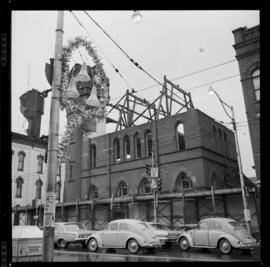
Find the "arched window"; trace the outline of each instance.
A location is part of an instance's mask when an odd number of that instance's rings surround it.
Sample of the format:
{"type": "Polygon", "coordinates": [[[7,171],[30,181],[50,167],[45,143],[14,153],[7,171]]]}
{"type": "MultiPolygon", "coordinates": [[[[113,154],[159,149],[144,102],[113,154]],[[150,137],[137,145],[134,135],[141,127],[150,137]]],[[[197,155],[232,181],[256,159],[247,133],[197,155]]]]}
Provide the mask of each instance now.
{"type": "Polygon", "coordinates": [[[22,151],[21,150],[18,154],[18,171],[23,171],[24,169],[24,163],[25,153],[22,151]]]}
{"type": "Polygon", "coordinates": [[[74,164],[70,163],[69,168],[69,180],[71,181],[73,177],[73,165],[74,164]]]}
{"type": "Polygon", "coordinates": [[[97,199],[99,196],[98,190],[96,186],[93,185],[93,187],[92,185],[89,191],[89,198],[90,200],[95,199],[97,199]]]}
{"type": "Polygon", "coordinates": [[[21,198],[22,196],[22,185],[24,182],[24,181],[22,177],[18,177],[16,180],[16,193],[15,197],[17,198],[21,198]]]}
{"type": "Polygon", "coordinates": [[[141,139],[139,135],[139,133],[136,133],[134,136],[134,144],[135,158],[137,159],[141,158],[141,139]]]}
{"type": "Polygon", "coordinates": [[[181,191],[183,187],[184,190],[193,188],[192,182],[190,178],[190,177],[187,176],[185,172],[181,172],[178,176],[175,182],[175,191],[181,191]]]}
{"type": "Polygon", "coordinates": [[[184,127],[183,123],[179,123],[176,128],[177,139],[177,143],[178,151],[182,151],[185,150],[185,142],[184,131],[184,127]]]}
{"type": "Polygon", "coordinates": [[[124,157],[125,159],[129,159],[131,158],[130,147],[130,140],[128,135],[125,135],[123,140],[124,144],[124,157]]]}
{"type": "Polygon", "coordinates": [[[38,179],[36,182],[36,199],[41,199],[41,197],[42,187],[43,183],[41,179],[38,179]]]}
{"type": "Polygon", "coordinates": [[[38,163],[37,170],[38,173],[42,173],[43,171],[43,167],[44,157],[41,155],[40,154],[37,158],[38,163]]]}
{"type": "Polygon", "coordinates": [[[127,188],[128,190],[127,185],[125,182],[121,181],[118,186],[116,192],[116,196],[123,196],[127,195],[127,188]]]}
{"type": "Polygon", "coordinates": [[[258,101],[260,101],[260,69],[256,69],[255,72],[254,70],[251,76],[252,78],[253,87],[255,96],[255,100],[258,101]]]}
{"type": "Polygon", "coordinates": [[[96,146],[95,144],[91,144],[90,149],[90,168],[95,168],[96,166],[96,146]]]}
{"type": "Polygon", "coordinates": [[[213,133],[214,139],[213,137],[214,141],[214,146],[217,151],[218,149],[218,139],[216,127],[214,124],[213,129],[213,133]]]}
{"type": "Polygon", "coordinates": [[[138,188],[138,193],[141,194],[146,194],[151,193],[151,187],[149,182],[147,178],[145,176],[141,181],[138,188]]]}
{"type": "Polygon", "coordinates": [[[56,186],[56,200],[60,201],[61,189],[61,182],[59,181],[57,181],[56,186]]]}
{"type": "Polygon", "coordinates": [[[225,154],[226,156],[230,156],[228,154],[228,140],[227,135],[224,131],[224,140],[225,154]]]}
{"type": "Polygon", "coordinates": [[[145,132],[145,137],[146,153],[146,157],[151,157],[152,155],[152,146],[153,144],[152,139],[152,135],[151,130],[147,129],[145,132]]]}
{"type": "Polygon", "coordinates": [[[219,189],[224,187],[223,184],[222,180],[218,179],[218,177],[215,172],[213,172],[210,179],[210,185],[213,186],[214,189],[219,189]]]}
{"type": "Polygon", "coordinates": [[[221,153],[223,149],[223,142],[221,129],[218,129],[219,142],[219,146],[221,153]]]}
{"type": "Polygon", "coordinates": [[[120,162],[120,143],[119,138],[115,138],[113,142],[114,156],[114,162],[120,162]]]}

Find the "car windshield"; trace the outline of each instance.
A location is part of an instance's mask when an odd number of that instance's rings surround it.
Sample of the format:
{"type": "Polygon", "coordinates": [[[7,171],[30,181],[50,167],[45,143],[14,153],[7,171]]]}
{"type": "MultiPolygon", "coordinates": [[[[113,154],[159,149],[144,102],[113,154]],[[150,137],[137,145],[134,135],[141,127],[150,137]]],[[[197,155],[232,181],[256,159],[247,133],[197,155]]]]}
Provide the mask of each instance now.
{"type": "Polygon", "coordinates": [[[159,230],[166,230],[167,229],[164,225],[160,224],[150,224],[150,227],[151,225],[154,229],[159,230]]]}
{"type": "Polygon", "coordinates": [[[78,223],[71,223],[69,224],[65,224],[65,229],[68,231],[72,231],[85,230],[84,226],[82,224],[78,223]]]}

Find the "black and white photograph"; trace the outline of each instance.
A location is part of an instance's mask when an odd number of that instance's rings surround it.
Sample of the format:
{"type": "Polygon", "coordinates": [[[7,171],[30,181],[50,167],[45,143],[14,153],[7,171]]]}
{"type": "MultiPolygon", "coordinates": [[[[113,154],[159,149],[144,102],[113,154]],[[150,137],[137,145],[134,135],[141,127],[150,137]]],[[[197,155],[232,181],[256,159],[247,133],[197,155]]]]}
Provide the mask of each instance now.
{"type": "Polygon", "coordinates": [[[11,10],[11,92],[11,187],[10,214],[12,246],[12,262],[227,262],[261,263],[261,170],[260,141],[260,10],[242,9],[234,10],[20,10],[11,10]]]}

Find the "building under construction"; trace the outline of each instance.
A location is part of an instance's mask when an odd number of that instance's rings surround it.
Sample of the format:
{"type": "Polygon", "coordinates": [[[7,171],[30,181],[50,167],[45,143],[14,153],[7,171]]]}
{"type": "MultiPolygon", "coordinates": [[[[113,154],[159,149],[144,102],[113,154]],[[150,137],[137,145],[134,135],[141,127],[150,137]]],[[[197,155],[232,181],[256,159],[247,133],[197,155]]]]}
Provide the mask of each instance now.
{"type": "MultiPolygon", "coordinates": [[[[195,223],[207,216],[221,216],[233,218],[243,223],[244,219],[242,199],[235,144],[233,132],[193,106],[191,95],[165,78],[161,93],[154,101],[150,102],[137,96],[135,91],[127,91],[115,105],[110,104],[106,123],[115,123],[116,128],[115,132],[94,137],[83,135],[79,128],[74,131],[74,140],[68,149],[70,158],[66,165],[66,173],[64,189],[64,202],[57,205],[56,220],[61,221],[81,221],[90,229],[103,229],[110,220],[121,218],[136,218],[146,221],[152,221],[156,220],[167,225],[176,226],[195,223]],[[154,174],[148,173],[148,166],[153,168],[154,174]],[[109,116],[116,112],[119,116],[109,116]]],[[[251,212],[253,233],[257,233],[259,229],[259,223],[256,187],[245,177],[249,204],[251,212]]]]}
{"type": "MultiPolygon", "coordinates": [[[[136,218],[146,221],[157,221],[174,227],[196,223],[205,216],[219,216],[230,217],[244,224],[243,203],[242,199],[235,144],[233,132],[193,106],[191,95],[165,78],[161,93],[154,101],[150,102],[137,96],[135,91],[127,91],[115,105],[109,104],[106,122],[115,124],[116,128],[114,132],[93,137],[83,134],[79,127],[73,131],[74,141],[70,144],[69,151],[70,158],[66,164],[63,202],[56,205],[56,221],[79,221],[83,223],[90,229],[103,229],[110,220],[121,218],[136,218]],[[153,170],[153,174],[149,174],[149,166],[153,170]],[[115,113],[119,115],[115,118],[110,115],[115,113]]],[[[251,222],[253,234],[259,233],[260,224],[257,188],[245,177],[246,186],[245,191],[248,196],[248,202],[251,213],[251,222]]],[[[29,217],[33,217],[35,213],[35,208],[28,208],[29,217]]],[[[43,204],[41,208],[39,222],[43,221],[43,204]]]]}

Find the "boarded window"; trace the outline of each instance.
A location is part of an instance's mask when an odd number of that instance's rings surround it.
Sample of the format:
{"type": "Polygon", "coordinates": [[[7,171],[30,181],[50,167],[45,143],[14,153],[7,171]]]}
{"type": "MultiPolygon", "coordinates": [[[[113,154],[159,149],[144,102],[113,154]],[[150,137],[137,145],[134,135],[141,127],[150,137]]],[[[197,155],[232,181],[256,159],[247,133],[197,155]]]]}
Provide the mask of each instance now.
{"type": "Polygon", "coordinates": [[[96,146],[95,144],[91,144],[90,149],[90,168],[95,168],[96,166],[96,146]]]}
{"type": "Polygon", "coordinates": [[[19,198],[23,197],[22,196],[22,184],[24,183],[23,178],[19,177],[16,179],[16,196],[14,197],[19,198]]]}
{"type": "Polygon", "coordinates": [[[145,136],[146,152],[146,157],[151,157],[152,155],[152,151],[153,145],[152,136],[151,129],[150,131],[149,129],[145,131],[145,136]]]}
{"type": "Polygon", "coordinates": [[[41,181],[40,179],[36,181],[36,199],[41,199],[42,198],[41,194],[42,190],[42,184],[43,186],[42,179],[41,181]]]}
{"type": "Polygon", "coordinates": [[[137,159],[141,158],[141,139],[139,135],[139,133],[136,133],[134,136],[134,144],[135,154],[135,158],[137,159]]]}
{"type": "Polygon", "coordinates": [[[43,167],[44,157],[42,156],[38,156],[37,159],[38,163],[37,170],[38,173],[43,173],[43,167]]]}

